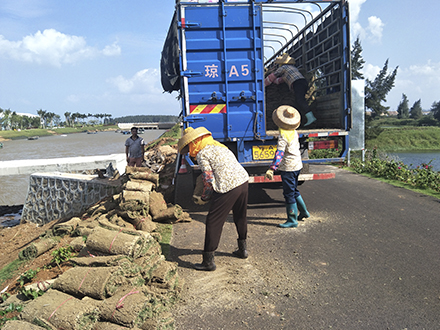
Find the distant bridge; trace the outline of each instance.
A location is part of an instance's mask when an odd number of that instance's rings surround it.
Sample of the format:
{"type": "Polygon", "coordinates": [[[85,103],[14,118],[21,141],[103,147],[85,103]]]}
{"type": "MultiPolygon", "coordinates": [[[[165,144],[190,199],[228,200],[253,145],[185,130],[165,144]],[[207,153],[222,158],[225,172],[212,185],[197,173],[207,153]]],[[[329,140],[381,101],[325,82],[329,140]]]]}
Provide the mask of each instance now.
{"type": "Polygon", "coordinates": [[[165,129],[169,129],[173,127],[176,123],[177,122],[151,122],[149,123],[118,123],[118,127],[122,130],[130,130],[132,126],[133,127],[136,127],[150,130],[153,129],[161,129],[161,130],[165,129]]]}

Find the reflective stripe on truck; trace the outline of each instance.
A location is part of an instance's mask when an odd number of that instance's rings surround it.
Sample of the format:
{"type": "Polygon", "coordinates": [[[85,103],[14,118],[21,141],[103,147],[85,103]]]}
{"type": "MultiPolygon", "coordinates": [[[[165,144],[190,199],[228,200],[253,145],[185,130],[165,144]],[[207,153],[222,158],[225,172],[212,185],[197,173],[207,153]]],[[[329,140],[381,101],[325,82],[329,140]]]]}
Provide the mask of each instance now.
{"type": "Polygon", "coordinates": [[[190,105],[190,114],[209,114],[226,113],[226,104],[201,104],[197,105],[190,105]]]}
{"type": "MultiPolygon", "coordinates": [[[[335,173],[317,173],[315,174],[300,174],[298,180],[299,181],[321,180],[328,179],[334,179],[335,177],[335,173]]],[[[264,177],[266,176],[251,176],[249,179],[249,183],[264,183],[277,182],[281,182],[281,176],[279,175],[274,175],[274,176],[273,180],[269,180],[264,177]]]]}

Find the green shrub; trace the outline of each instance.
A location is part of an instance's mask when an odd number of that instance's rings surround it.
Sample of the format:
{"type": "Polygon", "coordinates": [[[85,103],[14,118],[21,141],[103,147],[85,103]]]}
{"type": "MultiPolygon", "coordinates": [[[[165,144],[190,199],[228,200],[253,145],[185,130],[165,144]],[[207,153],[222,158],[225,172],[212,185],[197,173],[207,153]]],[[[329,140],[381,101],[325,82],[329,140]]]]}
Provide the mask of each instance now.
{"type": "Polygon", "coordinates": [[[52,252],[53,259],[52,259],[51,263],[56,263],[58,266],[58,268],[60,264],[69,260],[74,256],[74,251],[72,247],[68,245],[69,246],[62,247],[52,252]]]}
{"type": "Polygon", "coordinates": [[[384,160],[380,155],[376,147],[371,151],[366,153],[366,159],[364,163],[359,159],[353,159],[350,164],[350,168],[352,168],[355,173],[367,173],[374,176],[402,182],[417,188],[430,189],[440,193],[440,172],[434,171],[431,162],[421,164],[415,168],[411,168],[399,161],[392,160],[387,157],[384,160]]]}
{"type": "Polygon", "coordinates": [[[20,276],[17,281],[18,282],[20,286],[22,286],[27,283],[29,283],[31,282],[33,278],[35,278],[37,274],[39,271],[39,269],[35,270],[29,269],[31,270],[26,271],[22,274],[20,276]]]}
{"type": "Polygon", "coordinates": [[[1,310],[0,311],[0,328],[9,320],[17,320],[18,318],[17,316],[13,316],[11,315],[15,315],[19,313],[23,310],[23,306],[21,305],[15,305],[14,303],[10,303],[5,309],[1,310]]]}

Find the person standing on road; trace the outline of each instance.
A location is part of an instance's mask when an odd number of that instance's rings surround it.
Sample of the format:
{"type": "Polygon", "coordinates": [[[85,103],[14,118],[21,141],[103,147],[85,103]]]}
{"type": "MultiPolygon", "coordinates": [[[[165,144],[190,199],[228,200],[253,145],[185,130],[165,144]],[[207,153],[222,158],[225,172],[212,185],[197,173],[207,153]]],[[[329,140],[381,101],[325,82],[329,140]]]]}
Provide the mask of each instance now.
{"type": "Polygon", "coordinates": [[[128,166],[132,166],[141,167],[144,159],[145,143],[144,139],[138,135],[138,127],[131,127],[131,137],[128,138],[125,143],[125,149],[127,164],[128,166]]]}
{"type": "Polygon", "coordinates": [[[264,81],[265,87],[273,83],[278,84],[284,83],[288,84],[289,88],[294,91],[295,99],[301,115],[307,119],[307,122],[303,126],[308,126],[317,120],[316,119],[309,107],[308,103],[305,98],[308,88],[308,84],[306,79],[294,65],[296,60],[292,58],[285,52],[283,55],[275,59],[274,63],[280,65],[280,67],[266,77],[264,81]]]}
{"type": "Polygon", "coordinates": [[[202,263],[193,265],[198,270],[211,271],[215,270],[214,253],[218,247],[223,227],[231,209],[233,213],[233,218],[238,236],[238,250],[234,251],[233,255],[244,259],[248,257],[246,242],[247,234],[247,218],[248,184],[249,176],[245,169],[240,165],[235,156],[226,146],[213,139],[211,133],[204,127],[195,128],[187,127],[178,143],[178,149],[181,154],[189,153],[191,157],[196,158],[202,172],[203,184],[203,190],[200,196],[193,196],[194,202],[201,205],[211,202],[206,220],[205,238],[202,263]]]}
{"type": "Polygon", "coordinates": [[[273,180],[273,175],[275,170],[279,170],[282,178],[283,193],[286,203],[287,221],[277,226],[284,228],[298,227],[298,220],[310,217],[304,201],[300,193],[297,188],[299,175],[302,167],[299,138],[296,129],[300,126],[301,117],[298,111],[291,106],[283,105],[274,110],[272,116],[274,123],[279,127],[279,133],[277,149],[274,159],[265,177],[270,180],[273,180]]]}

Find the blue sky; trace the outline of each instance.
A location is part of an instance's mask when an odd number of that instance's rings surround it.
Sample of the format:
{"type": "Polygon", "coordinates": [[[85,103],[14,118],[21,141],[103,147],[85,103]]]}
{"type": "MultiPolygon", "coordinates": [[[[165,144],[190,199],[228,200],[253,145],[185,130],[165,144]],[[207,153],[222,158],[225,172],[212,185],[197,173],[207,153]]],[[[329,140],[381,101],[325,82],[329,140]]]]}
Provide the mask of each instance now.
{"type": "MultiPolygon", "coordinates": [[[[175,0],[134,0],[126,1],[104,0],[80,0],[70,1],[48,0],[1,0],[0,5],[0,107],[18,112],[35,114],[40,109],[56,113],[64,119],[64,112],[96,113],[109,113],[116,117],[139,114],[164,114],[179,115],[180,105],[176,98],[177,94],[163,93],[160,81],[160,54],[174,9],[175,0]]],[[[364,75],[373,80],[388,58],[390,71],[399,65],[395,87],[389,95],[387,105],[394,111],[405,92],[411,105],[420,98],[424,109],[429,109],[434,101],[440,101],[440,46],[436,36],[440,23],[437,16],[440,11],[440,2],[436,0],[424,1],[422,6],[413,1],[350,0],[352,41],[360,35],[365,63],[364,75]]]]}

